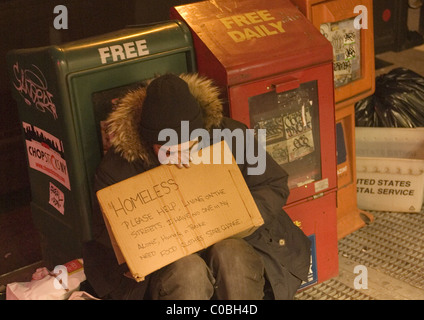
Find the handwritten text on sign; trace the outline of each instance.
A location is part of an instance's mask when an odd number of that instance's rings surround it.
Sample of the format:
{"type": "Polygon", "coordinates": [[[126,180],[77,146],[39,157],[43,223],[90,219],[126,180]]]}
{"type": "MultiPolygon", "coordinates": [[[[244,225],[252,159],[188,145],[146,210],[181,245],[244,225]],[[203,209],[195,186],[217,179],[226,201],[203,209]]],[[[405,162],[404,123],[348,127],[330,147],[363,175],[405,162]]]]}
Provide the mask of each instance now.
{"type": "MultiPolygon", "coordinates": [[[[215,225],[209,221],[207,215],[221,211],[230,207],[230,203],[226,198],[226,193],[224,188],[204,195],[199,195],[182,203],[178,204],[173,201],[165,203],[158,208],[139,214],[133,215],[129,215],[122,220],[121,225],[130,235],[133,239],[137,239],[137,248],[143,251],[139,257],[141,259],[149,258],[157,255],[163,256],[171,253],[178,249],[174,245],[166,248],[162,248],[163,244],[171,239],[177,240],[180,246],[186,248],[198,242],[204,243],[206,237],[210,237],[240,225],[240,219],[236,219],[215,225]],[[198,235],[194,234],[197,229],[203,229],[203,233],[198,235]],[[150,235],[158,231],[162,232],[151,237],[150,235]],[[196,207],[194,211],[190,211],[189,207],[196,207]],[[143,250],[149,249],[148,253],[143,250]]],[[[138,205],[143,205],[142,201],[138,202],[133,198],[123,200],[123,202],[132,207],[131,211],[136,210],[138,205]]]]}
{"type": "Polygon", "coordinates": [[[201,164],[192,166],[188,169],[179,169],[174,166],[163,165],[139,175],[99,191],[97,195],[103,211],[118,246],[133,275],[140,278],[180,258],[203,249],[223,239],[253,230],[264,222],[238,168],[237,163],[232,164],[210,165],[201,164]]]}

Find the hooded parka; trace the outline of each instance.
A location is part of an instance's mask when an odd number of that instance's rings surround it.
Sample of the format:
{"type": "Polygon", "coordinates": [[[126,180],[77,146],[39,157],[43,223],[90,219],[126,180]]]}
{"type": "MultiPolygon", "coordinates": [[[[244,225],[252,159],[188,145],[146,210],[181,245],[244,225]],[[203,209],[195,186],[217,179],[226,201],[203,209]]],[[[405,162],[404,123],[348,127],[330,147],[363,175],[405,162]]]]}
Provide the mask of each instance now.
{"type": "MultiPolygon", "coordinates": [[[[271,287],[274,299],[292,299],[302,280],[306,282],[310,263],[310,241],[294,223],[283,209],[289,194],[287,183],[287,173],[266,153],[266,169],[262,175],[247,175],[247,168],[252,165],[244,158],[245,162],[237,161],[241,172],[264,220],[264,224],[251,235],[244,239],[253,246],[262,257],[264,262],[266,277],[271,287]]],[[[140,134],[140,124],[143,102],[146,96],[146,87],[141,87],[124,95],[117,107],[107,119],[111,146],[99,165],[94,178],[94,192],[160,165],[151,147],[140,134]]],[[[87,279],[98,295],[103,298],[111,297],[123,281],[129,281],[123,274],[128,270],[126,264],[118,265],[103,218],[96,199],[93,199],[93,240],[84,244],[84,264],[87,279]]],[[[202,110],[204,128],[210,132],[214,129],[242,129],[245,133],[247,128],[244,124],[223,116],[223,107],[219,97],[219,91],[212,81],[194,74],[183,74],[179,77],[187,82],[190,92],[194,96],[202,110]]],[[[137,284],[142,293],[148,287],[149,275],[145,280],[137,284]]],[[[241,159],[235,154],[237,148],[232,148],[235,159],[241,159]]]]}

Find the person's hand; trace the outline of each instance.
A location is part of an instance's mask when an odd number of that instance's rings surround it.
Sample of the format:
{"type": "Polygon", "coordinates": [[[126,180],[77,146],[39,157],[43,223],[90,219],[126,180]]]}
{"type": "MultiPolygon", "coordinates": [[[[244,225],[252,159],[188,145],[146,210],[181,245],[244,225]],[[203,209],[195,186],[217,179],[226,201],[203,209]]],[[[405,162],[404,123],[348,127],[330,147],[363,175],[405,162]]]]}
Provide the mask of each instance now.
{"type": "Polygon", "coordinates": [[[167,155],[170,164],[174,164],[175,165],[179,168],[184,168],[182,167],[189,168],[190,166],[190,148],[187,147],[187,143],[186,143],[171,147],[167,150],[167,155]]]}
{"type": "Polygon", "coordinates": [[[193,147],[197,144],[198,140],[193,140],[178,145],[172,146],[168,146],[164,145],[162,146],[158,145],[154,145],[155,154],[156,153],[161,164],[171,164],[175,165],[179,168],[189,168],[191,159],[190,153],[193,147]]]}

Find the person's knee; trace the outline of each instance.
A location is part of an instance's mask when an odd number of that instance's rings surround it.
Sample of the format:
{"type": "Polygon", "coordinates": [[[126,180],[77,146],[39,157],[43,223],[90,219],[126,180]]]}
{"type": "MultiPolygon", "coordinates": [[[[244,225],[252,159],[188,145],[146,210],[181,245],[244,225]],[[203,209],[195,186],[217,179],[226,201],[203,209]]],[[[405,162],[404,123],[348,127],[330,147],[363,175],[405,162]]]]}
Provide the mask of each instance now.
{"type": "Polygon", "coordinates": [[[214,280],[211,273],[203,259],[196,254],[192,254],[178,260],[158,271],[151,279],[151,294],[153,299],[209,299],[213,294],[213,284],[214,280]]]}
{"type": "Polygon", "coordinates": [[[227,239],[214,244],[208,251],[207,258],[208,264],[211,269],[216,280],[215,291],[215,297],[218,299],[226,299],[230,300],[237,299],[250,299],[254,300],[263,298],[263,293],[265,281],[264,274],[264,264],[261,256],[257,253],[255,249],[242,239],[227,239]]]}
{"type": "Polygon", "coordinates": [[[201,257],[196,254],[191,254],[180,259],[176,261],[169,265],[169,269],[170,268],[173,275],[182,279],[186,278],[199,280],[208,279],[209,275],[208,276],[209,271],[207,266],[205,262],[201,257]]]}
{"type": "Polygon", "coordinates": [[[231,263],[235,260],[256,260],[261,258],[257,253],[254,248],[250,246],[247,242],[242,239],[230,238],[221,241],[213,245],[210,249],[210,255],[222,261],[228,261],[231,263]]]}
{"type": "Polygon", "coordinates": [[[262,258],[255,250],[255,249],[242,239],[234,239],[226,239],[219,242],[212,246],[209,251],[209,258],[214,268],[225,268],[226,272],[230,272],[234,274],[239,274],[240,276],[250,274],[250,277],[261,279],[264,271],[264,266],[262,258]]]}

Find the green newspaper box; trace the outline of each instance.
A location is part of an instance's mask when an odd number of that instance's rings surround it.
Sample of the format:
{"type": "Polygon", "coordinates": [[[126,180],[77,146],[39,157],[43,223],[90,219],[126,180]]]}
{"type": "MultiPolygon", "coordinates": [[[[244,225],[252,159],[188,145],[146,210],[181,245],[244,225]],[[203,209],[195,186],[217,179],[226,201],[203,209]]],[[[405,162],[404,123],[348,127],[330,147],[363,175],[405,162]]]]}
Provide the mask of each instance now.
{"type": "Polygon", "coordinates": [[[104,121],[121,95],[145,80],[167,72],[180,73],[196,71],[191,36],[186,24],[176,21],[165,21],[157,24],[128,28],[107,34],[60,45],[38,48],[13,50],[7,54],[7,65],[14,97],[17,101],[27,155],[31,194],[31,207],[34,223],[42,238],[43,258],[52,265],[65,263],[72,259],[81,257],[81,242],[91,239],[91,211],[93,198],[92,183],[94,172],[108,146],[108,141],[104,121]]]}

